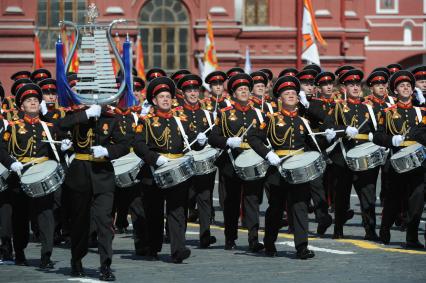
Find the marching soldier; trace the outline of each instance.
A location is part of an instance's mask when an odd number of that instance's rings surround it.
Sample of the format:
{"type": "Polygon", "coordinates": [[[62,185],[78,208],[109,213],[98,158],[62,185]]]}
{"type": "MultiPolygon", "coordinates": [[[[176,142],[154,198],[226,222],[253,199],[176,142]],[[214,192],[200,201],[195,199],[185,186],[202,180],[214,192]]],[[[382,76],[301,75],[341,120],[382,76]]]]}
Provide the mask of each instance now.
{"type": "MultiPolygon", "coordinates": [[[[181,90],[184,96],[184,101],[183,108],[180,112],[179,118],[187,125],[191,135],[196,136],[204,143],[200,146],[204,146],[207,142],[207,137],[204,132],[208,129],[213,126],[214,120],[212,114],[206,110],[202,110],[199,100],[200,87],[202,86],[202,81],[200,77],[196,75],[186,75],[178,81],[177,88],[181,90]]],[[[211,196],[214,188],[215,182],[216,171],[204,175],[192,176],[191,185],[189,189],[189,199],[195,199],[198,209],[198,214],[200,226],[200,231],[199,235],[200,239],[200,248],[207,248],[216,242],[216,238],[210,234],[210,221],[212,217],[212,205],[211,196]]]]}
{"type": "Polygon", "coordinates": [[[394,63],[387,65],[387,69],[389,70],[390,74],[391,75],[392,75],[398,71],[402,70],[403,68],[400,64],[394,63]]]}
{"type": "Polygon", "coordinates": [[[264,68],[262,69],[259,70],[259,71],[264,73],[267,75],[268,81],[268,82],[265,88],[265,98],[266,98],[268,102],[270,102],[272,101],[272,97],[270,95],[271,90],[272,92],[273,80],[273,73],[270,69],[264,68]]]}
{"type": "MultiPolygon", "coordinates": [[[[170,77],[174,82],[176,86],[177,84],[181,78],[182,78],[186,75],[191,74],[191,72],[185,69],[183,69],[177,71],[170,76],[170,77]]],[[[184,98],[183,94],[181,90],[177,88],[176,91],[176,102],[178,103],[174,105],[175,107],[179,106],[177,104],[181,105],[185,104],[184,103],[184,98]]]]}
{"type": "Polygon", "coordinates": [[[53,77],[52,76],[50,71],[46,69],[41,68],[36,70],[31,73],[31,77],[30,77],[33,82],[37,84],[41,81],[45,79],[53,77]]]}
{"type": "Polygon", "coordinates": [[[139,157],[143,158],[146,163],[142,169],[142,182],[144,193],[143,203],[149,229],[148,234],[148,246],[150,250],[148,255],[154,260],[158,259],[158,252],[162,250],[164,223],[164,202],[166,202],[167,223],[169,228],[169,232],[171,248],[171,255],[174,263],[180,263],[190,256],[191,251],[185,245],[185,235],[186,223],[185,210],[188,194],[187,187],[188,183],[184,182],[172,187],[163,190],[157,186],[153,178],[153,173],[149,167],[160,166],[165,164],[171,159],[175,159],[183,156],[184,146],[184,142],[188,133],[190,141],[195,139],[178,117],[175,118],[172,109],[172,99],[174,98],[176,86],[170,78],[165,77],[161,77],[151,80],[147,89],[147,99],[155,108],[155,112],[146,116],[144,120],[144,124],[137,127],[134,148],[136,153],[139,157]]]}
{"type": "Polygon", "coordinates": [[[211,92],[211,96],[207,99],[203,99],[204,108],[210,112],[217,113],[221,109],[230,106],[231,104],[230,100],[226,98],[224,87],[224,83],[227,79],[227,75],[221,71],[212,71],[205,79],[205,83],[210,85],[211,92]]]}
{"type": "Polygon", "coordinates": [[[343,226],[349,218],[353,218],[353,212],[348,213],[350,206],[350,193],[353,185],[359,198],[361,206],[362,220],[366,233],[364,239],[374,241],[379,239],[375,231],[376,219],[375,215],[376,187],[376,181],[379,167],[363,171],[359,171],[355,172],[349,169],[345,160],[347,151],[365,142],[372,141],[372,136],[377,124],[374,113],[370,111],[366,104],[363,104],[361,98],[361,82],[364,74],[360,70],[352,69],[340,75],[339,80],[340,84],[344,86],[347,97],[346,101],[337,102],[332,114],[326,118],[325,126],[328,128],[327,139],[334,140],[337,129],[343,132],[338,134],[339,144],[331,151],[330,156],[335,165],[333,175],[337,178],[336,182],[335,199],[335,222],[333,238],[340,239],[344,237],[343,232],[343,226]]]}
{"type": "MultiPolygon", "coordinates": [[[[390,89],[397,95],[398,101],[396,104],[384,110],[378,118],[378,129],[374,136],[374,143],[391,149],[394,154],[398,152],[405,147],[416,143],[417,140],[423,143],[422,126],[423,118],[425,114],[421,109],[412,105],[412,94],[415,84],[415,78],[410,72],[403,70],[394,73],[391,77],[389,83],[390,89]]],[[[407,210],[407,217],[406,246],[409,248],[424,248],[423,244],[418,241],[418,229],[424,205],[424,168],[420,167],[404,173],[398,173],[391,167],[389,168],[390,186],[385,196],[382,220],[380,231],[380,240],[385,244],[389,244],[391,237],[390,230],[398,214],[401,210],[401,205],[403,201],[408,205],[407,210]]]]}
{"type": "Polygon", "coordinates": [[[73,106],[74,110],[68,113],[60,123],[62,131],[71,131],[74,148],[76,154],[69,168],[64,181],[71,206],[71,277],[84,277],[85,273],[83,269],[82,260],[88,251],[91,215],[96,226],[101,265],[99,279],[103,281],[114,281],[115,277],[110,268],[112,261],[113,221],[111,217],[115,186],[115,177],[113,167],[110,160],[119,158],[129,152],[129,143],[120,131],[117,119],[106,111],[101,111],[101,105],[93,105],[89,107],[73,106]]]}
{"type": "Polygon", "coordinates": [[[250,91],[252,90],[253,82],[252,78],[248,75],[243,73],[232,76],[228,81],[228,90],[232,93],[234,105],[223,109],[218,114],[216,121],[216,125],[213,129],[209,137],[209,144],[217,148],[228,150],[229,156],[224,154],[216,161],[220,174],[223,176],[225,193],[224,200],[225,244],[225,250],[231,250],[236,248],[235,240],[238,238],[238,220],[240,213],[241,196],[243,198],[244,216],[246,226],[248,230],[249,250],[256,253],[261,251],[264,247],[258,240],[259,218],[259,195],[262,188],[262,180],[248,181],[244,181],[238,177],[233,166],[233,160],[245,150],[250,148],[246,136],[242,136],[249,126],[258,127],[263,119],[261,112],[252,108],[249,103],[250,91]]]}
{"type": "Polygon", "coordinates": [[[243,69],[239,67],[234,67],[230,69],[226,72],[227,78],[228,79],[233,76],[238,75],[236,74],[241,74],[245,73],[243,69]]]}
{"type": "Polygon", "coordinates": [[[306,69],[296,74],[298,75],[295,76],[299,79],[301,87],[301,91],[299,94],[301,101],[301,103],[305,106],[306,102],[311,101],[313,97],[316,97],[314,81],[317,74],[318,74],[315,70],[311,69],[306,69]]]}
{"type": "Polygon", "coordinates": [[[424,106],[426,100],[424,95],[426,94],[426,66],[422,66],[415,68],[412,72],[416,80],[415,89],[413,93],[414,95],[413,104],[416,106],[424,106]]]}
{"type": "Polygon", "coordinates": [[[260,71],[258,71],[250,74],[253,80],[253,91],[250,97],[250,102],[252,106],[264,112],[274,113],[274,108],[276,108],[275,102],[268,102],[266,88],[268,84],[268,75],[260,71]]]}
{"type": "Polygon", "coordinates": [[[299,72],[297,69],[293,68],[286,68],[280,72],[278,77],[281,78],[279,77],[288,76],[296,76],[297,72],[298,74],[299,72]]]}
{"type": "Polygon", "coordinates": [[[289,214],[293,216],[294,230],[294,240],[298,258],[302,259],[306,259],[314,257],[314,253],[308,249],[308,204],[310,196],[310,187],[308,183],[293,185],[287,182],[280,174],[275,166],[281,165],[281,157],[295,154],[294,152],[300,149],[309,150],[309,148],[316,148],[316,144],[309,135],[310,131],[308,121],[298,115],[297,106],[299,102],[297,94],[300,90],[300,84],[297,78],[290,76],[283,76],[278,79],[274,86],[273,91],[274,95],[282,101],[282,107],[281,111],[273,114],[269,113],[266,122],[255,128],[249,131],[248,142],[259,155],[269,161],[274,167],[270,167],[267,174],[266,180],[269,184],[268,188],[269,192],[269,204],[265,218],[265,234],[264,238],[265,250],[266,255],[272,257],[277,255],[275,244],[280,227],[281,217],[283,213],[286,200],[290,210],[289,214]],[[266,146],[269,139],[272,149],[266,146]]]}

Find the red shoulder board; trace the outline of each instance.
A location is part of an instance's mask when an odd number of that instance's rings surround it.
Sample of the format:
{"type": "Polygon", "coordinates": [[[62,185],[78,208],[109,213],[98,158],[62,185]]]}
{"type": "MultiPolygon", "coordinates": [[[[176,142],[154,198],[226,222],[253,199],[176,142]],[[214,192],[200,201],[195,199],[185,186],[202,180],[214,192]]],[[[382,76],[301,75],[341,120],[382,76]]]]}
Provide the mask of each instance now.
{"type": "Polygon", "coordinates": [[[397,104],[395,104],[389,107],[384,109],[384,111],[385,113],[389,111],[397,108],[397,104]]]}
{"type": "Polygon", "coordinates": [[[223,112],[233,109],[233,106],[230,106],[220,109],[221,112],[223,112]]]}
{"type": "Polygon", "coordinates": [[[182,106],[178,106],[174,108],[173,107],[172,112],[180,111],[184,109],[183,108],[182,106]]]}
{"type": "Polygon", "coordinates": [[[131,108],[132,113],[133,112],[140,112],[142,108],[141,106],[137,105],[133,106],[131,108]]]}

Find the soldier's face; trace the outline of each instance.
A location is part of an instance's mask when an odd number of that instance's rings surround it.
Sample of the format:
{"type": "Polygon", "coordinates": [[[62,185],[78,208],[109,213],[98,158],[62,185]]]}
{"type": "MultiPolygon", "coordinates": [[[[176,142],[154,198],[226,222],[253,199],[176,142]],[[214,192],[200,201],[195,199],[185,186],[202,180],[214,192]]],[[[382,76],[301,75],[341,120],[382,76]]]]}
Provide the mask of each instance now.
{"type": "Polygon", "coordinates": [[[161,110],[165,111],[169,111],[171,109],[172,101],[172,97],[170,93],[171,92],[163,91],[155,96],[152,100],[155,106],[156,106],[161,110]]]}
{"type": "Polygon", "coordinates": [[[301,89],[307,94],[313,94],[314,90],[314,84],[312,82],[308,82],[304,81],[305,82],[301,82],[301,89]]]}
{"type": "Polygon", "coordinates": [[[57,96],[53,94],[43,94],[43,99],[47,104],[51,104],[56,102],[57,98],[57,96]]]}
{"type": "Polygon", "coordinates": [[[333,91],[333,83],[329,82],[331,83],[324,84],[323,83],[320,87],[321,90],[321,93],[327,96],[331,96],[333,91]]]}
{"type": "Polygon", "coordinates": [[[413,90],[411,84],[408,82],[402,82],[398,84],[395,90],[395,94],[396,94],[401,98],[410,98],[413,92],[413,90]]]}
{"type": "Polygon", "coordinates": [[[31,97],[26,99],[22,102],[21,109],[21,110],[28,114],[38,114],[40,110],[40,105],[39,100],[35,97],[31,97]]]}
{"type": "Polygon", "coordinates": [[[282,102],[283,105],[291,107],[295,107],[299,103],[299,99],[296,91],[291,89],[287,90],[286,90],[281,93],[280,98],[282,102]]]}
{"type": "Polygon", "coordinates": [[[243,102],[247,102],[249,98],[250,92],[250,90],[248,86],[239,86],[235,91],[233,96],[238,100],[243,102]]]}
{"type": "Polygon", "coordinates": [[[386,84],[375,84],[369,89],[373,92],[372,93],[378,96],[384,96],[386,93],[386,84]]]}
{"type": "Polygon", "coordinates": [[[347,95],[353,98],[357,98],[360,97],[361,93],[361,84],[359,83],[349,83],[345,85],[345,87],[347,95]]]}
{"type": "Polygon", "coordinates": [[[224,87],[222,83],[213,83],[212,85],[211,83],[211,88],[213,95],[217,96],[221,96],[224,90],[224,87]]]}
{"type": "Polygon", "coordinates": [[[191,88],[193,89],[188,89],[184,91],[184,93],[185,99],[188,103],[193,105],[197,103],[199,99],[199,95],[200,93],[199,89],[195,88],[191,88]]]}
{"type": "Polygon", "coordinates": [[[269,92],[272,87],[272,81],[268,81],[268,83],[266,87],[265,88],[265,92],[266,94],[269,93],[269,92]]]}
{"type": "Polygon", "coordinates": [[[420,88],[423,92],[426,92],[426,79],[422,80],[417,80],[416,83],[416,87],[420,88]]]}
{"type": "Polygon", "coordinates": [[[262,83],[258,83],[253,86],[253,94],[257,95],[258,96],[263,96],[265,93],[265,85],[262,83]]]}

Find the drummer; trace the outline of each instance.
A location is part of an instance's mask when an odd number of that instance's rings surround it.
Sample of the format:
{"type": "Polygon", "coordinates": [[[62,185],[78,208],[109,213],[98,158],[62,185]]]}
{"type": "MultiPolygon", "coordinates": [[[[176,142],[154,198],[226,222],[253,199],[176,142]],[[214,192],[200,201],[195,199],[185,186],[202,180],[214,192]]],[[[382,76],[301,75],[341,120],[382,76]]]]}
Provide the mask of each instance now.
{"type": "MultiPolygon", "coordinates": [[[[200,88],[202,85],[202,81],[200,77],[196,75],[186,75],[178,81],[177,88],[181,90],[184,96],[183,110],[178,112],[180,113],[179,117],[187,126],[192,135],[197,135],[200,141],[202,146],[207,145],[207,136],[214,123],[213,115],[206,110],[201,109],[199,100],[200,88]]],[[[192,179],[191,186],[189,189],[189,199],[195,199],[197,204],[200,227],[200,231],[199,236],[200,242],[199,244],[200,248],[207,248],[216,242],[216,238],[210,234],[210,223],[212,215],[212,208],[211,195],[213,191],[215,183],[216,170],[208,174],[195,176],[192,179]]]]}
{"type": "MultiPolygon", "coordinates": [[[[412,95],[415,84],[415,78],[409,71],[402,70],[394,73],[391,77],[389,83],[389,87],[397,96],[398,102],[394,105],[382,111],[378,117],[378,129],[374,136],[374,143],[391,149],[394,154],[403,148],[415,144],[417,140],[423,143],[422,134],[424,111],[420,108],[412,106],[412,95]]],[[[385,244],[389,244],[391,237],[390,230],[398,214],[401,210],[401,204],[406,203],[408,207],[406,238],[406,247],[411,248],[424,248],[424,246],[418,239],[418,228],[424,205],[424,168],[420,167],[404,173],[397,173],[391,166],[389,172],[390,182],[390,186],[385,196],[382,220],[380,231],[380,240],[385,244]]]]}
{"type": "MultiPolygon", "coordinates": [[[[185,209],[188,193],[187,182],[182,182],[172,187],[165,189],[160,189],[156,184],[153,178],[153,173],[149,167],[158,167],[166,164],[169,160],[178,158],[183,156],[186,135],[188,135],[187,141],[196,139],[183,123],[181,131],[178,118],[174,118],[172,108],[172,100],[175,95],[176,86],[170,78],[164,77],[154,78],[148,85],[147,92],[147,100],[155,107],[155,113],[146,115],[143,124],[137,126],[134,147],[135,153],[147,163],[142,169],[142,178],[141,182],[144,194],[143,203],[149,229],[148,233],[149,259],[158,260],[158,253],[162,249],[164,225],[164,202],[166,202],[167,221],[169,229],[172,261],[176,263],[181,263],[190,256],[191,250],[185,246],[185,231],[186,225],[185,209]]],[[[199,143],[206,139],[199,138],[199,143]]],[[[198,141],[193,147],[197,148],[198,141]]]]}
{"type": "MultiPolygon", "coordinates": [[[[171,75],[170,77],[174,82],[176,86],[181,78],[182,78],[186,75],[190,74],[192,73],[188,70],[184,69],[180,69],[171,75]]],[[[176,99],[177,103],[181,106],[185,103],[184,100],[184,96],[182,92],[183,91],[178,88],[176,90],[176,99]]],[[[173,106],[176,107],[176,105],[173,106]]]]}
{"type": "Polygon", "coordinates": [[[265,99],[267,102],[271,102],[275,99],[274,98],[270,96],[272,90],[273,82],[273,73],[271,70],[267,68],[262,68],[264,69],[257,70],[266,74],[268,79],[268,82],[265,88],[265,99]]]}
{"type": "MultiPolygon", "coordinates": [[[[58,151],[54,145],[44,142],[56,136],[53,124],[42,122],[39,117],[40,105],[42,98],[42,90],[35,84],[30,83],[23,86],[17,91],[16,100],[17,107],[24,113],[23,119],[11,122],[3,136],[3,140],[8,144],[8,151],[17,161],[10,159],[5,165],[15,172],[9,180],[9,189],[11,192],[13,216],[12,220],[13,234],[13,244],[15,252],[15,264],[24,266],[28,265],[24,251],[28,243],[29,235],[29,215],[35,215],[38,223],[41,245],[41,259],[39,267],[43,269],[52,269],[54,265],[50,258],[52,253],[53,245],[54,223],[53,210],[53,194],[36,198],[29,198],[20,188],[18,176],[25,170],[23,164],[31,162],[38,164],[50,159],[55,159],[59,162],[59,156],[58,151]]],[[[61,150],[67,150],[70,146],[70,140],[64,140],[61,145],[61,150]]]]}
{"type": "MultiPolygon", "coordinates": [[[[280,157],[287,156],[304,152],[299,150],[317,150],[314,140],[309,135],[308,122],[298,115],[297,107],[299,100],[297,95],[300,90],[300,84],[297,78],[290,76],[283,76],[278,79],[273,88],[273,93],[282,102],[282,108],[280,112],[268,115],[267,120],[259,126],[249,131],[248,140],[251,147],[262,157],[269,161],[272,166],[269,170],[267,174],[266,180],[269,184],[268,188],[269,192],[269,205],[266,212],[265,221],[265,234],[264,238],[265,250],[266,255],[272,257],[277,256],[277,250],[275,245],[280,227],[281,219],[284,209],[284,205],[287,200],[293,218],[295,247],[297,251],[297,257],[301,259],[306,259],[314,257],[314,252],[308,249],[308,204],[310,197],[310,188],[309,183],[305,183],[296,185],[292,185],[283,179],[275,166],[278,166],[281,162],[280,157]],[[268,139],[272,147],[272,150],[267,147],[268,139]]],[[[322,146],[326,145],[326,141],[322,141],[322,146]]]]}
{"type": "Polygon", "coordinates": [[[204,82],[209,85],[211,90],[210,93],[210,97],[203,100],[204,107],[203,108],[209,111],[214,113],[215,116],[219,110],[226,107],[230,106],[231,104],[230,100],[226,98],[226,93],[224,89],[224,83],[227,79],[227,75],[221,71],[213,71],[205,78],[204,82]]]}
{"type": "Polygon", "coordinates": [[[266,113],[274,113],[276,110],[276,106],[275,102],[269,102],[266,97],[267,95],[266,91],[266,87],[268,84],[268,75],[260,71],[257,71],[250,74],[253,80],[253,91],[250,97],[250,104],[254,107],[266,113]]]}
{"type": "Polygon", "coordinates": [[[249,102],[250,92],[253,86],[253,80],[248,74],[240,73],[229,78],[228,83],[228,90],[233,96],[234,105],[222,109],[218,114],[216,121],[216,125],[213,129],[209,137],[209,144],[214,147],[228,151],[229,155],[226,152],[219,157],[216,163],[219,169],[219,174],[223,176],[225,193],[224,198],[225,249],[226,250],[232,250],[236,249],[236,241],[238,237],[238,220],[240,213],[240,208],[241,198],[243,198],[243,208],[244,218],[248,231],[249,251],[256,253],[261,251],[265,248],[258,240],[259,218],[259,195],[262,188],[263,180],[245,181],[238,177],[233,166],[233,162],[229,157],[231,154],[234,159],[245,150],[250,149],[246,136],[240,137],[250,126],[254,127],[258,127],[263,119],[261,112],[256,110],[250,106],[249,102]]]}
{"type": "Polygon", "coordinates": [[[347,165],[345,160],[347,152],[356,146],[366,142],[372,141],[374,131],[377,124],[376,118],[374,114],[362,101],[361,83],[363,76],[363,72],[356,69],[352,69],[345,72],[339,76],[339,82],[344,88],[348,100],[337,102],[335,108],[325,120],[325,128],[327,128],[327,139],[334,141],[336,137],[340,139],[329,155],[335,165],[333,172],[337,179],[335,185],[335,222],[333,238],[340,239],[344,237],[343,231],[343,227],[347,220],[353,217],[353,214],[348,212],[350,208],[350,194],[353,185],[355,189],[360,201],[362,217],[362,221],[365,231],[364,239],[375,241],[379,239],[375,230],[376,222],[375,210],[376,194],[376,183],[379,167],[362,171],[352,171],[347,165]],[[335,130],[342,130],[336,136],[335,130]]]}

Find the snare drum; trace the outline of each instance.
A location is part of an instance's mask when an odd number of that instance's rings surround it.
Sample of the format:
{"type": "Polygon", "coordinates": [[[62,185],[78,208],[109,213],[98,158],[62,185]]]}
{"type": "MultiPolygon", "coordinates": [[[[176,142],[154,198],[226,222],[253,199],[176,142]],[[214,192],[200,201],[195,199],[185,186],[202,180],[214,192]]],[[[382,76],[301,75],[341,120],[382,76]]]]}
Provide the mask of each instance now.
{"type": "Polygon", "coordinates": [[[301,154],[295,155],[291,157],[282,163],[279,167],[279,171],[282,176],[288,183],[293,184],[297,184],[306,183],[311,181],[317,178],[323,174],[326,167],[326,163],[321,153],[314,151],[306,152],[301,154]]]}
{"type": "Polygon", "coordinates": [[[62,166],[54,160],[48,160],[42,163],[34,165],[27,170],[21,177],[21,186],[24,192],[29,196],[35,198],[45,196],[56,191],[60,187],[64,180],[65,175],[62,166]]]}
{"type": "Polygon", "coordinates": [[[217,149],[209,147],[205,147],[203,150],[197,151],[191,151],[186,154],[186,156],[190,156],[193,157],[194,161],[194,174],[197,175],[205,175],[215,171],[217,169],[214,163],[215,163],[216,160],[218,156],[219,151],[217,149]]]}
{"type": "Polygon", "coordinates": [[[192,156],[185,156],[177,159],[173,159],[156,169],[153,173],[154,180],[159,188],[165,189],[171,187],[175,186],[187,180],[194,175],[194,160],[192,156]]]}
{"type": "Polygon", "coordinates": [[[401,173],[407,172],[417,168],[421,166],[423,162],[426,158],[426,151],[424,146],[420,144],[416,143],[416,144],[403,148],[399,151],[391,156],[390,161],[392,166],[396,172],[401,173]]]}
{"type": "Polygon", "coordinates": [[[346,162],[349,168],[354,171],[363,171],[377,167],[384,164],[386,160],[388,152],[384,148],[377,145],[371,142],[366,142],[355,147],[348,151],[346,157],[346,162]]]}
{"type": "Polygon", "coordinates": [[[263,178],[266,174],[270,165],[265,159],[261,157],[252,149],[248,149],[243,151],[235,160],[234,165],[235,170],[238,176],[243,180],[249,181],[253,180],[257,180],[263,178]]]}
{"type": "Polygon", "coordinates": [[[144,163],[135,153],[132,152],[128,154],[117,159],[112,161],[113,165],[115,174],[115,180],[117,187],[124,188],[129,187],[135,184],[139,183],[137,176],[144,163]]]}
{"type": "Polygon", "coordinates": [[[9,170],[0,163],[0,192],[4,191],[8,188],[7,179],[8,178],[10,174],[9,170]]]}

